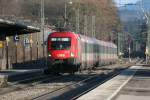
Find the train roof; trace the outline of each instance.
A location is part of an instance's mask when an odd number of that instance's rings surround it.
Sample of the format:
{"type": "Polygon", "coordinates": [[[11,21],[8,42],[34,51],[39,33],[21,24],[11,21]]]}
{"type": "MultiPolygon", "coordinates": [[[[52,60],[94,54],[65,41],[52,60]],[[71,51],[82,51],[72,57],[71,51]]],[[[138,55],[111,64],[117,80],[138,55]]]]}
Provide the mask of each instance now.
{"type": "Polygon", "coordinates": [[[69,32],[63,31],[65,32],[54,32],[49,35],[49,36],[53,37],[60,36],[66,36],[66,35],[70,37],[78,37],[78,34],[73,33],[75,32],[71,32],[67,31],[69,32]]]}
{"type": "Polygon", "coordinates": [[[80,40],[82,41],[90,43],[93,43],[94,45],[94,43],[104,46],[115,48],[117,48],[117,47],[114,43],[110,42],[108,42],[96,39],[96,38],[89,37],[84,35],[73,33],[75,32],[66,31],[62,31],[64,32],[54,32],[50,34],[51,37],[60,36],[66,36],[66,35],[70,37],[74,37],[82,39],[80,40]]]}
{"type": "Polygon", "coordinates": [[[117,47],[114,43],[110,42],[108,42],[100,40],[101,45],[110,47],[117,48],[117,47]]]}
{"type": "Polygon", "coordinates": [[[93,38],[82,35],[80,35],[82,41],[90,43],[94,43],[99,44],[103,46],[109,46],[107,47],[117,48],[117,47],[114,43],[110,42],[108,42],[96,39],[97,38],[93,38]]]}

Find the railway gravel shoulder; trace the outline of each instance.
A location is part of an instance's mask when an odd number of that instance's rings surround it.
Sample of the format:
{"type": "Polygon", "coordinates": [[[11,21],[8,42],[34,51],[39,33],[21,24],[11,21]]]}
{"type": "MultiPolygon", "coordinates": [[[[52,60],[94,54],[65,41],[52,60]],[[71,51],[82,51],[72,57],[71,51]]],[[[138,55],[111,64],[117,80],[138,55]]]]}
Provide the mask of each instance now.
{"type": "MultiPolygon", "coordinates": [[[[116,71],[121,70],[122,70],[128,66],[130,66],[130,64],[126,64],[122,66],[122,64],[117,66],[116,65],[112,66],[107,66],[107,68],[103,67],[97,71],[97,70],[91,72],[85,71],[76,75],[71,76],[71,74],[68,78],[68,76],[63,77],[65,78],[60,78],[55,80],[49,81],[49,80],[41,82],[35,85],[30,85],[32,86],[22,88],[17,90],[6,93],[1,94],[0,96],[1,100],[12,100],[11,98],[13,98],[13,100],[27,99],[38,99],[38,97],[41,97],[45,95],[46,94],[53,93],[64,88],[68,88],[68,92],[69,91],[78,87],[85,85],[86,84],[81,84],[82,82],[81,82],[79,82],[84,80],[88,77],[89,78],[93,76],[94,75],[98,75],[96,74],[102,75],[106,75],[116,70],[116,71]],[[92,74],[89,74],[90,73],[92,74]],[[81,77],[82,76],[84,77],[81,77]]],[[[83,82],[83,83],[85,83],[87,82],[83,82]]],[[[62,92],[65,93],[65,91],[62,92]]],[[[56,95],[58,94],[56,93],[55,93],[56,95]]]]}

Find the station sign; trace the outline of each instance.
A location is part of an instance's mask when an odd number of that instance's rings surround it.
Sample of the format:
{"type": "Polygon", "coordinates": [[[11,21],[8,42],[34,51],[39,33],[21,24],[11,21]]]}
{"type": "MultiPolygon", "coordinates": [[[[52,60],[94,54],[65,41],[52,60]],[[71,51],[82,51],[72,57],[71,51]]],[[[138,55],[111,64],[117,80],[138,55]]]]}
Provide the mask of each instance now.
{"type": "Polygon", "coordinates": [[[24,41],[24,45],[26,45],[30,44],[30,40],[27,38],[25,38],[24,41]]]}
{"type": "Polygon", "coordinates": [[[14,41],[17,42],[19,42],[19,38],[20,39],[18,35],[15,35],[14,37],[14,41]]]}
{"type": "Polygon", "coordinates": [[[25,37],[27,38],[24,38],[24,41],[23,41],[25,49],[29,49],[30,47],[30,42],[29,38],[25,37]]]}

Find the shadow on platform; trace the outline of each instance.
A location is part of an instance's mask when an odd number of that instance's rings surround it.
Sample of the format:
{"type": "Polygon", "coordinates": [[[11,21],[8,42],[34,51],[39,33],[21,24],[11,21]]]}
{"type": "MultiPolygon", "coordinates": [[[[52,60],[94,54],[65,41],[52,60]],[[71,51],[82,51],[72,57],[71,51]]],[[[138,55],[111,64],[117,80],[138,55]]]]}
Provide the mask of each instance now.
{"type": "Polygon", "coordinates": [[[44,58],[36,60],[35,60],[23,62],[24,63],[16,63],[12,64],[12,69],[19,69],[17,70],[22,69],[42,69],[46,68],[47,64],[46,66],[46,59],[44,58]]]}

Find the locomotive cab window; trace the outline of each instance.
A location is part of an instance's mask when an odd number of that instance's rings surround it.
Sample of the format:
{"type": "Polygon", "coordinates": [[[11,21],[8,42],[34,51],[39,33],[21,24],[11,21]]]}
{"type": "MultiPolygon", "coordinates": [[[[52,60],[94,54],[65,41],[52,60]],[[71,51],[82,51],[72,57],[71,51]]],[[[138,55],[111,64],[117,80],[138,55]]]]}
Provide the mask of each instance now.
{"type": "Polygon", "coordinates": [[[69,38],[51,38],[51,48],[55,50],[69,50],[71,47],[71,39],[69,38]]]}

